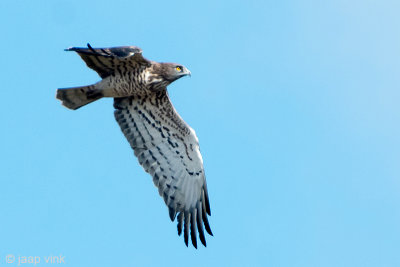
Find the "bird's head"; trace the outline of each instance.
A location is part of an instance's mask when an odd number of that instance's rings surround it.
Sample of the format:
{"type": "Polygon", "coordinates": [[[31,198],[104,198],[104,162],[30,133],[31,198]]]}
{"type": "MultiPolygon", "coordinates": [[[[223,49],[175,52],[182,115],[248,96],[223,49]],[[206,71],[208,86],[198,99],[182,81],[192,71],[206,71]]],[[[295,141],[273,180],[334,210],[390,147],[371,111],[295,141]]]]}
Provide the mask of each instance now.
{"type": "Polygon", "coordinates": [[[149,85],[154,89],[163,88],[182,77],[189,75],[190,77],[191,73],[186,67],[176,63],[155,63],[151,68],[147,76],[146,80],[148,85],[149,85]]]}
{"type": "Polygon", "coordinates": [[[164,79],[169,81],[171,83],[180,78],[189,75],[190,77],[191,73],[185,66],[175,63],[161,63],[161,66],[160,73],[164,79]]]}

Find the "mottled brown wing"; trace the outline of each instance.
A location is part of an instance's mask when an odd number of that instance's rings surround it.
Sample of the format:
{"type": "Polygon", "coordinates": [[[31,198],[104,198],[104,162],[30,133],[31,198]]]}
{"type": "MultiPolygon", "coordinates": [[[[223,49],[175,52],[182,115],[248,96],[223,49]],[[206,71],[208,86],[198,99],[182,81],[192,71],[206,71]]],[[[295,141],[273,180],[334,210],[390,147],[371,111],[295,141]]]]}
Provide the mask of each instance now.
{"type": "Polygon", "coordinates": [[[115,98],[114,102],[115,112],[115,117],[144,170],[152,175],[154,184],[158,187],[159,193],[164,199],[165,203],[168,207],[171,220],[174,221],[177,214],[178,228],[178,234],[181,235],[183,225],[185,245],[188,245],[189,228],[190,229],[192,244],[197,248],[196,233],[198,231],[201,242],[206,246],[203,225],[208,233],[212,235],[207,216],[211,214],[202,159],[199,149],[198,140],[195,133],[181,118],[172,106],[166,91],[162,91],[155,94],[144,97],[115,98]]]}
{"type": "Polygon", "coordinates": [[[88,67],[94,70],[99,74],[102,79],[113,74],[118,70],[133,68],[137,67],[137,65],[149,65],[151,61],[149,61],[142,56],[142,51],[139,47],[133,46],[128,46],[105,48],[92,48],[89,43],[87,48],[72,47],[64,50],[69,51],[74,51],[78,53],[83,60],[84,60],[88,67]]]}

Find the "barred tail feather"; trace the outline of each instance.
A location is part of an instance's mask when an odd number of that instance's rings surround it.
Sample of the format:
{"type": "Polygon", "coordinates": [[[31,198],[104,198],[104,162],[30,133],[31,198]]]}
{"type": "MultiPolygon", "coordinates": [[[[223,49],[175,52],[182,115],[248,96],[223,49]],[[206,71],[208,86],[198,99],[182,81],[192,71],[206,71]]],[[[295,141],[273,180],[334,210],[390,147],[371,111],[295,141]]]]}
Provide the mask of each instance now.
{"type": "Polygon", "coordinates": [[[76,110],[81,107],[99,99],[103,97],[101,90],[96,89],[94,85],[89,85],[91,86],[86,86],[70,88],[62,88],[57,90],[56,98],[62,101],[62,105],[70,109],[76,110]]]}

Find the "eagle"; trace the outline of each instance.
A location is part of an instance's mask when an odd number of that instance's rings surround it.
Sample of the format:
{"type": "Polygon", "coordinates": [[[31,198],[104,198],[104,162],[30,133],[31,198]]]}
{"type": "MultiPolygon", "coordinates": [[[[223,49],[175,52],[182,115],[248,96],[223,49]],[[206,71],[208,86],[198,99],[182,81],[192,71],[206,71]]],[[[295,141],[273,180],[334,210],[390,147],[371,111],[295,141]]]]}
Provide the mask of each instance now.
{"type": "Polygon", "coordinates": [[[202,157],[199,148],[199,142],[194,130],[182,119],[173,106],[168,95],[167,86],[173,82],[192,73],[185,66],[174,63],[160,63],[148,60],[142,56],[142,49],[135,46],[128,46],[105,48],[94,48],[88,43],[87,48],[73,47],[64,50],[77,52],[89,68],[97,72],[102,79],[93,85],[57,89],[56,98],[62,101],[62,105],[70,109],[74,110],[104,97],[114,97],[114,115],[116,120],[144,170],[151,175],[160,195],[168,208],[171,221],[177,220],[178,235],[184,234],[184,242],[188,247],[189,232],[193,246],[197,249],[197,231],[202,244],[206,246],[205,234],[203,229],[203,225],[209,235],[213,236],[207,217],[211,215],[208,193],[202,157]]]}

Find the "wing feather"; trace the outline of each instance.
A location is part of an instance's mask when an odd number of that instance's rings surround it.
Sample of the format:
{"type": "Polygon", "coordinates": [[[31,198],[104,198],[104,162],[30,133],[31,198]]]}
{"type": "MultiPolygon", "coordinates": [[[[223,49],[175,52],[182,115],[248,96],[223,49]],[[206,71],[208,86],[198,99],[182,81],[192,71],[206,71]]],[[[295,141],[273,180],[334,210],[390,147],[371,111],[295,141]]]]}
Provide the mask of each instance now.
{"type": "Polygon", "coordinates": [[[120,69],[121,70],[138,67],[136,65],[149,65],[150,61],[146,59],[142,56],[142,49],[138,47],[134,46],[127,46],[104,48],[92,48],[89,43],[87,48],[77,47],[72,47],[64,50],[68,51],[74,51],[78,53],[80,57],[84,60],[88,67],[94,70],[103,78],[114,74],[116,70],[120,69]]]}
{"type": "Polygon", "coordinates": [[[191,223],[191,231],[190,229],[192,243],[195,248],[197,248],[197,241],[196,234],[197,230],[196,223],[196,213],[197,215],[196,209],[192,209],[191,216],[190,215],[191,220],[190,225],[191,223]]]}
{"type": "Polygon", "coordinates": [[[153,177],[153,181],[168,208],[170,218],[173,222],[177,214],[177,229],[180,236],[183,227],[185,245],[188,245],[189,231],[193,246],[197,248],[197,231],[203,245],[206,245],[203,227],[203,223],[207,233],[212,234],[207,218],[207,214],[211,214],[204,171],[202,158],[199,150],[198,141],[194,131],[185,123],[172,106],[166,91],[161,91],[146,97],[146,101],[134,96],[123,98],[115,98],[114,102],[115,112],[115,117],[121,129],[134,151],[142,167],[153,177]]]}
{"type": "Polygon", "coordinates": [[[196,208],[197,213],[196,220],[197,220],[197,224],[199,235],[199,237],[203,245],[206,246],[206,242],[203,228],[202,213],[202,208],[201,203],[198,203],[197,206],[197,210],[196,208]]]}
{"type": "Polygon", "coordinates": [[[183,214],[181,211],[177,217],[178,224],[177,225],[178,235],[180,236],[182,232],[183,218],[183,214]]]}
{"type": "Polygon", "coordinates": [[[186,245],[187,247],[188,245],[189,229],[190,219],[190,215],[192,215],[188,212],[185,212],[184,217],[184,241],[186,245]]]}

